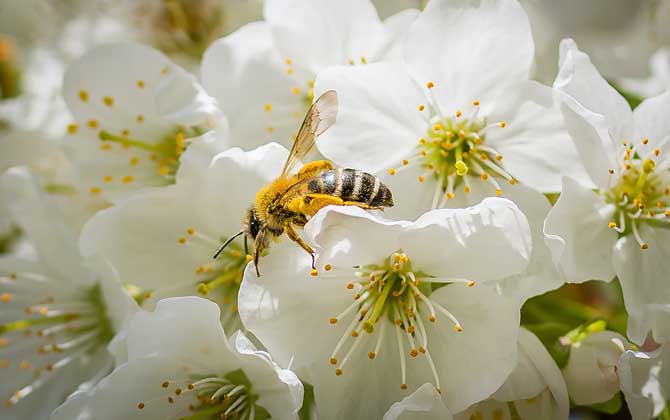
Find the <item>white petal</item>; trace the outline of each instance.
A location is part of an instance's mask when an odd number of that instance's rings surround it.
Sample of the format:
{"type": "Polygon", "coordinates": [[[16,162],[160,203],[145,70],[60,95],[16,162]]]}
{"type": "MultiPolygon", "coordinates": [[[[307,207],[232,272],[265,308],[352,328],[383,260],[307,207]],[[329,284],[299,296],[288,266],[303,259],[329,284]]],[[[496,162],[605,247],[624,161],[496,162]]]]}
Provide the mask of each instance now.
{"type": "Polygon", "coordinates": [[[336,3],[326,0],[268,0],[264,7],[264,16],[271,28],[279,50],[294,61],[297,66],[308,69],[314,74],[327,67],[335,65],[345,65],[350,59],[358,62],[363,57],[371,61],[378,56],[378,47],[386,41],[386,33],[373,5],[369,0],[341,0],[336,3]]]}
{"type": "MultiPolygon", "coordinates": [[[[635,139],[639,141],[646,138],[649,139],[648,149],[651,150],[654,148],[663,146],[670,136],[670,123],[668,116],[670,109],[670,89],[664,93],[655,97],[643,101],[634,111],[635,127],[635,139]]],[[[668,153],[668,149],[664,148],[663,153],[668,153]]]]}
{"type": "MultiPolygon", "coordinates": [[[[434,359],[441,379],[442,394],[447,406],[451,412],[460,412],[472,404],[486,398],[502,385],[517,363],[517,339],[519,327],[519,316],[517,305],[512,301],[498,295],[488,287],[470,287],[460,284],[452,284],[437,290],[430,297],[453,313],[460,322],[463,330],[460,334],[443,325],[439,328],[428,327],[429,348],[434,359]]],[[[435,326],[448,322],[442,317],[435,326]]]]}
{"type": "MultiPolygon", "coordinates": [[[[463,1],[441,0],[430,2],[411,27],[405,47],[405,58],[415,79],[423,85],[429,81],[435,82],[435,92],[441,104],[453,104],[463,106],[476,99],[484,101],[499,91],[500,86],[528,79],[534,51],[530,26],[526,14],[517,2],[508,0],[463,1]]],[[[453,110],[443,110],[449,113],[453,110]]]]}
{"type": "Polygon", "coordinates": [[[319,248],[320,258],[319,265],[328,263],[348,267],[367,262],[376,262],[381,263],[393,253],[402,248],[402,243],[399,239],[401,228],[406,223],[383,220],[364,210],[354,206],[329,206],[316,214],[305,227],[305,232],[312,237],[319,248]]]}
{"type": "MultiPolygon", "coordinates": [[[[588,110],[574,100],[564,94],[561,98],[561,110],[567,129],[573,140],[581,161],[593,184],[601,188],[607,188],[613,177],[617,177],[620,171],[617,156],[616,142],[608,128],[605,117],[588,110]]],[[[574,177],[584,184],[591,184],[586,177],[582,178],[574,177]]]]}
{"type": "Polygon", "coordinates": [[[55,145],[50,142],[45,138],[44,134],[38,131],[18,130],[12,130],[7,133],[0,136],[0,149],[3,151],[0,157],[0,172],[4,172],[9,168],[13,166],[30,165],[37,162],[50,154],[55,153],[57,149],[55,145]]]}
{"type": "MultiPolygon", "coordinates": [[[[565,280],[553,263],[550,249],[545,243],[543,229],[545,219],[551,208],[549,202],[543,194],[519,184],[505,188],[504,196],[515,203],[528,219],[532,238],[532,252],[528,266],[524,272],[507,277],[495,285],[503,295],[516,299],[521,304],[530,297],[537,296],[561,286],[565,280]]],[[[493,188],[489,185],[489,196],[494,194],[493,188]]]]}
{"type": "Polygon", "coordinates": [[[331,68],[320,73],[315,84],[315,96],[332,88],[338,92],[339,110],[336,124],[319,137],[318,144],[320,152],[340,166],[351,167],[371,172],[384,172],[391,166],[397,166],[404,159],[410,156],[418,144],[418,139],[426,134],[427,123],[416,108],[427,101],[419,89],[410,78],[400,63],[381,63],[363,66],[331,68]]]}
{"type": "Polygon", "coordinates": [[[632,113],[630,107],[626,101],[598,72],[587,55],[580,51],[574,41],[570,39],[566,39],[561,42],[559,72],[553,86],[572,97],[588,110],[604,116],[613,141],[619,141],[628,138],[632,135],[632,113]]]}
{"type": "Polygon", "coordinates": [[[670,290],[666,281],[670,276],[670,262],[668,258],[670,254],[670,233],[667,229],[644,226],[640,226],[640,234],[643,240],[648,243],[648,249],[642,250],[637,242],[631,235],[621,238],[614,247],[613,260],[614,269],[620,280],[624,296],[624,301],[629,317],[627,334],[630,340],[638,344],[643,344],[647,335],[651,331],[656,342],[662,343],[670,341],[670,290]]]}
{"type": "Polygon", "coordinates": [[[614,211],[603,200],[590,190],[580,185],[566,176],[563,180],[563,192],[556,203],[547,216],[544,226],[545,240],[551,251],[554,262],[562,271],[567,281],[577,283],[594,279],[609,281],[614,277],[614,270],[612,266],[612,247],[618,238],[616,232],[608,227],[614,211]]]}
{"type": "Polygon", "coordinates": [[[218,305],[208,300],[194,296],[163,299],[158,302],[153,312],[141,311],[134,315],[129,325],[127,344],[129,362],[155,354],[168,358],[182,361],[186,364],[198,365],[210,369],[210,373],[233,370],[239,368],[239,362],[236,363],[233,350],[228,343],[219,319],[220,311],[218,305]]]}
{"type": "Polygon", "coordinates": [[[526,268],[532,249],[530,230],[527,219],[514,203],[508,200],[499,198],[487,198],[479,205],[466,209],[442,209],[430,211],[422,216],[413,224],[405,228],[400,239],[402,248],[412,261],[413,265],[432,276],[447,278],[459,278],[477,281],[486,281],[497,280],[521,272],[526,268]]]}
{"type": "Polygon", "coordinates": [[[619,379],[617,375],[617,364],[621,355],[629,347],[625,338],[617,333],[609,331],[601,331],[590,335],[577,344],[573,344],[567,364],[563,369],[564,376],[572,401],[578,405],[589,405],[609,401],[619,390],[619,379]]]}
{"type": "Polygon", "coordinates": [[[666,344],[665,346],[652,353],[628,351],[621,356],[618,365],[618,371],[622,391],[634,420],[644,420],[657,417],[666,406],[666,402],[670,395],[670,382],[668,372],[670,364],[670,350],[666,344]]]}
{"type": "Polygon", "coordinates": [[[503,129],[493,129],[487,136],[486,141],[505,157],[502,162],[504,168],[514,177],[523,183],[542,192],[558,192],[561,187],[561,176],[568,175],[578,179],[583,179],[587,176],[575,147],[567,131],[559,105],[554,99],[552,89],[533,81],[526,81],[514,85],[500,94],[493,107],[493,112],[488,117],[490,121],[505,121],[508,125],[503,129]]]}
{"type": "MultiPolygon", "coordinates": [[[[386,29],[391,34],[390,47],[385,54],[385,59],[400,60],[402,59],[404,42],[412,23],[420,14],[420,10],[417,8],[407,8],[386,18],[383,23],[386,29]]],[[[409,3],[417,3],[408,5],[419,7],[419,5],[415,0],[409,0],[409,3]]],[[[389,3],[392,1],[386,0],[385,3],[389,3]]],[[[397,0],[403,2],[407,0],[397,0]]],[[[377,5],[377,9],[379,10],[379,5],[377,5]]]]}
{"type": "Polygon", "coordinates": [[[285,59],[276,48],[268,23],[263,22],[256,22],[246,25],[232,34],[213,43],[204,54],[201,72],[203,84],[208,93],[214,96],[230,121],[232,143],[248,150],[272,140],[278,141],[287,146],[291,144],[292,134],[296,132],[306,109],[307,79],[304,75],[288,75],[285,59]],[[294,86],[300,90],[298,94],[291,93],[294,86]],[[270,111],[266,111],[266,104],[270,105],[270,111]]]}
{"type": "Polygon", "coordinates": [[[384,415],[383,420],[400,420],[421,419],[425,420],[434,419],[451,420],[452,416],[432,384],[427,384],[423,385],[410,395],[398,402],[394,403],[384,415]]]}
{"type": "Polygon", "coordinates": [[[267,352],[258,350],[244,334],[238,331],[230,340],[235,346],[245,374],[253,385],[254,391],[259,395],[258,404],[267,409],[273,418],[287,419],[296,418],[303,401],[303,385],[295,374],[291,370],[281,368],[272,361],[271,357],[267,352]]]}
{"type": "MultiPolygon", "coordinates": [[[[503,401],[528,400],[538,396],[546,388],[550,391],[552,399],[551,404],[552,419],[558,420],[567,418],[570,406],[567,387],[560,370],[542,343],[535,335],[522,327],[519,333],[519,346],[518,365],[502,387],[493,395],[494,400],[503,401]]],[[[533,410],[534,401],[517,401],[517,409],[533,410]]]]}

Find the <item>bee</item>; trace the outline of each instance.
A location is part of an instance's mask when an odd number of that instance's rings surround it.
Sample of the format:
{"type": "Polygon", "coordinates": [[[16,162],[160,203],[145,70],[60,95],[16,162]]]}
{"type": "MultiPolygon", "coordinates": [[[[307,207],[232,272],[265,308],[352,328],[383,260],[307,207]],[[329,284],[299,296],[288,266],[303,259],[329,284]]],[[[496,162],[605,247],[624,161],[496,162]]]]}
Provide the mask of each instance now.
{"type": "Polygon", "coordinates": [[[391,190],[376,177],[356,169],[335,168],[332,163],[326,160],[313,161],[302,166],[297,173],[291,174],[296,166],[313,147],[318,136],[327,130],[336,121],[338,101],[335,90],[329,90],[321,95],[309,108],[292,146],[282,171],[278,178],[257,192],[255,201],[245,213],[242,230],[227,240],[214,255],[215,259],[231,241],[240,235],[245,234],[245,249],[247,237],[254,242],[253,259],[257,275],[260,276],[258,264],[261,253],[270,246],[270,241],[279,239],[284,233],[306,251],[312,257],[312,274],[316,276],[315,251],[296,231],[295,227],[304,227],[308,220],[322,208],[331,205],[356,206],[365,209],[381,209],[394,206],[391,190]]]}

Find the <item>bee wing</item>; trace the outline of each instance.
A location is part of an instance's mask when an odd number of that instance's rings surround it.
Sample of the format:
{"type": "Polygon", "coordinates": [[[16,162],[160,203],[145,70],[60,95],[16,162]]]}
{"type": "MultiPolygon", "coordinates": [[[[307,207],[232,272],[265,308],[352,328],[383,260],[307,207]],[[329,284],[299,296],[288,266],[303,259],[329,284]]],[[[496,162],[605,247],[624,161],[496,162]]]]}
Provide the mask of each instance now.
{"type": "Polygon", "coordinates": [[[318,136],[327,130],[336,120],[338,104],[337,93],[333,90],[328,90],[321,95],[310,107],[300,128],[291,149],[281,174],[281,177],[287,176],[301,159],[311,150],[315,143],[318,136]]]}

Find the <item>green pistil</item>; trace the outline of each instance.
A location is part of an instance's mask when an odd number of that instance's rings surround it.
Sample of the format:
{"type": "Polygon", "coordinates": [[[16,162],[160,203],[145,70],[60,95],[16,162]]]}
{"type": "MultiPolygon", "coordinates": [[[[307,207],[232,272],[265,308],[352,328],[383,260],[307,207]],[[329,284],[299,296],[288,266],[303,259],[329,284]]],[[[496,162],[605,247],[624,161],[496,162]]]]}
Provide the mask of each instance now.
{"type": "Polygon", "coordinates": [[[248,261],[247,256],[243,251],[242,247],[233,242],[231,242],[221,255],[218,260],[224,267],[214,271],[213,275],[209,277],[206,281],[200,282],[197,287],[198,294],[207,295],[212,291],[223,287],[222,294],[227,298],[235,298],[241,282],[244,270],[248,261]]]}
{"type": "Polygon", "coordinates": [[[395,278],[388,281],[384,286],[381,294],[376,301],[374,307],[373,312],[369,320],[363,323],[362,327],[366,332],[370,333],[374,332],[374,325],[382,313],[384,309],[387,298],[393,288],[395,282],[395,278]]]}
{"type": "Polygon", "coordinates": [[[146,143],[142,141],[133,139],[130,138],[112,134],[105,130],[99,131],[99,138],[102,140],[116,142],[124,145],[136,147],[147,151],[154,152],[160,152],[160,148],[158,144],[152,144],[146,143]]]}
{"type": "Polygon", "coordinates": [[[113,326],[107,314],[107,308],[103,298],[102,291],[100,285],[96,284],[88,293],[89,302],[95,307],[96,311],[97,321],[97,328],[101,329],[98,335],[98,339],[101,344],[110,342],[113,338],[115,334],[113,326]]]}

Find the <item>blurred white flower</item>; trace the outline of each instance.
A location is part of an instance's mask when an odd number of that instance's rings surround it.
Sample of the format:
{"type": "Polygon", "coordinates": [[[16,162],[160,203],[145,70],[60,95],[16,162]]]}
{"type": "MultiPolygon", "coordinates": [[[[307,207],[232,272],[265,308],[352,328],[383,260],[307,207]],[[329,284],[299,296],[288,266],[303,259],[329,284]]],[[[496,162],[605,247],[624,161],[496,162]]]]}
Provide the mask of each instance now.
{"type": "Polygon", "coordinates": [[[262,0],[152,0],[139,2],[132,0],[120,0],[108,7],[108,13],[125,26],[129,36],[153,46],[189,68],[197,67],[204,51],[213,41],[232,32],[247,23],[261,19],[262,0]]]}
{"type": "Polygon", "coordinates": [[[573,41],[565,40],[561,47],[561,68],[555,86],[565,93],[563,112],[583,164],[590,176],[586,178],[564,177],[562,194],[545,221],[545,231],[554,258],[570,282],[597,279],[608,281],[616,275],[620,278],[626,308],[629,315],[627,336],[632,341],[641,345],[651,329],[656,342],[670,341],[670,290],[667,286],[667,279],[670,274],[670,229],[670,124],[667,115],[670,108],[670,91],[645,101],[632,112],[628,104],[600,75],[585,54],[579,51],[573,41]],[[594,193],[590,188],[594,183],[597,187],[594,193]]]}
{"type": "Polygon", "coordinates": [[[667,90],[670,90],[670,47],[658,50],[651,58],[649,62],[651,74],[648,78],[631,78],[617,79],[616,82],[625,92],[629,92],[637,95],[643,98],[649,98],[660,94],[667,90]]]}
{"type": "Polygon", "coordinates": [[[225,133],[225,122],[221,118],[214,99],[206,95],[193,76],[171,62],[160,52],[138,44],[120,44],[99,47],[87,53],[69,67],[65,76],[63,94],[75,120],[68,128],[68,139],[64,142],[69,156],[76,168],[81,188],[93,195],[101,195],[112,200],[143,187],[174,183],[174,176],[184,153],[188,154],[188,147],[195,142],[209,142],[214,150],[221,149],[223,139],[216,136],[203,139],[201,134],[218,125],[221,133],[225,133]]]}
{"type": "Polygon", "coordinates": [[[599,331],[587,335],[575,342],[570,342],[570,354],[567,364],[563,369],[563,373],[572,401],[578,405],[588,405],[606,402],[615,396],[620,390],[618,367],[619,360],[623,353],[632,348],[625,338],[619,334],[611,331],[599,331]]]}
{"type": "Polygon", "coordinates": [[[138,312],[130,322],[127,338],[128,362],[122,365],[91,390],[75,394],[53,413],[51,420],[82,420],[91,418],[92,413],[103,414],[105,419],[207,419],[211,418],[272,419],[286,420],[295,419],[302,404],[303,386],[293,372],[279,367],[265,351],[259,351],[240,331],[228,340],[219,321],[219,308],[209,301],[195,297],[186,297],[160,300],[154,312],[138,312]]]}
{"type": "Polygon", "coordinates": [[[222,242],[239,232],[243,218],[257,191],[279,174],[288,151],[277,144],[270,144],[246,153],[238,149],[230,149],[218,155],[209,166],[201,165],[183,166],[178,173],[176,185],[144,191],[107,210],[98,213],[86,226],[82,234],[80,243],[84,254],[96,254],[109,261],[118,271],[123,281],[136,285],[149,294],[146,304],[153,305],[161,297],[188,295],[200,293],[220,304],[224,328],[232,332],[241,327],[237,311],[237,294],[247,260],[242,238],[235,240],[216,261],[212,257],[222,242]]]}
{"type": "Polygon", "coordinates": [[[618,365],[618,372],[622,390],[632,416],[633,420],[645,420],[659,416],[670,400],[670,344],[666,344],[652,352],[643,352],[627,351],[622,355],[618,365]]]}
{"type": "Polygon", "coordinates": [[[420,9],[428,2],[424,0],[371,0],[375,7],[380,18],[385,19],[391,16],[409,9],[420,9]]]}
{"type": "Polygon", "coordinates": [[[310,260],[302,250],[291,244],[275,247],[263,260],[264,270],[262,278],[256,277],[252,264],[248,266],[240,290],[239,304],[242,321],[281,363],[293,360],[295,367],[314,388],[316,404],[321,417],[330,418],[380,418],[391,405],[428,381],[440,392],[445,405],[452,411],[459,411],[491,394],[501,385],[516,363],[516,340],[519,322],[518,308],[513,301],[498,295],[489,287],[474,284],[493,281],[524,269],[529,259],[530,233],[524,215],[508,200],[489,198],[479,206],[460,210],[435,210],[424,215],[415,222],[394,222],[382,220],[356,207],[329,207],[316,214],[304,228],[317,245],[319,274],[316,278],[310,275],[310,260]]]}
{"type": "Polygon", "coordinates": [[[24,173],[13,171],[2,177],[0,184],[12,216],[27,236],[35,251],[10,254],[0,257],[0,367],[3,374],[0,390],[6,406],[0,414],[1,418],[20,418],[43,419],[74,390],[92,386],[113,368],[114,360],[107,347],[136,308],[136,304],[123,290],[110,268],[101,265],[89,266],[80,257],[73,232],[59,218],[58,208],[41,193],[35,182],[24,173]]]}
{"type": "Polygon", "coordinates": [[[568,418],[570,403],[567,389],[560,370],[540,340],[532,333],[521,327],[518,342],[518,360],[516,368],[507,379],[504,385],[493,394],[490,398],[471,407],[455,416],[456,420],[483,419],[509,419],[532,420],[538,419],[555,420],[563,420],[568,418]]]}
{"type": "Polygon", "coordinates": [[[264,21],[248,24],[229,36],[214,43],[205,53],[202,66],[203,85],[209,94],[217,98],[230,121],[232,136],[237,145],[249,149],[270,141],[276,141],[289,146],[308,107],[314,99],[313,85],[317,73],[330,66],[339,65],[362,65],[383,59],[391,52],[394,41],[407,28],[401,23],[410,21],[416,15],[410,11],[387,27],[378,17],[370,0],[345,0],[334,2],[327,0],[268,0],[264,6],[264,21]]]}
{"type": "Polygon", "coordinates": [[[592,58],[595,65],[606,78],[633,77],[647,77],[649,70],[647,66],[649,59],[659,47],[670,45],[670,34],[667,29],[670,16],[670,0],[592,0],[588,1],[574,0],[559,2],[551,0],[520,0],[530,17],[536,48],[535,76],[541,81],[548,82],[554,79],[557,70],[556,57],[558,53],[560,40],[566,37],[574,38],[592,58]]]}

